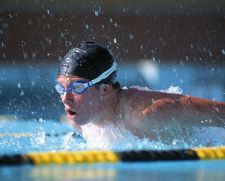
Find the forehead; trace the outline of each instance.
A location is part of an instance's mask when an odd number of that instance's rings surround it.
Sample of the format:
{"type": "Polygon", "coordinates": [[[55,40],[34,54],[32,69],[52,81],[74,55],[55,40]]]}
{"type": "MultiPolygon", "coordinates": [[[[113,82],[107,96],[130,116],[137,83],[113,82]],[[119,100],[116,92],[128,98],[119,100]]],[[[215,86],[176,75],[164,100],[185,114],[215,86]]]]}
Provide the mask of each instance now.
{"type": "Polygon", "coordinates": [[[75,81],[82,80],[87,81],[87,79],[77,76],[71,76],[73,75],[66,76],[60,75],[57,79],[58,82],[60,83],[75,82],[75,81]]]}

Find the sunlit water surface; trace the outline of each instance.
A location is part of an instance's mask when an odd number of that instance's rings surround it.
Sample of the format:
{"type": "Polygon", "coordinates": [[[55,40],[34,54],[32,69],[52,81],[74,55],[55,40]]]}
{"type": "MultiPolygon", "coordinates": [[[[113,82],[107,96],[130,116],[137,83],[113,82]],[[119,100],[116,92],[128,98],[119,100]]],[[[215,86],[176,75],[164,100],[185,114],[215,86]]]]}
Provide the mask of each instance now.
{"type": "Polygon", "coordinates": [[[151,140],[147,138],[139,138],[134,135],[123,127],[105,126],[104,128],[100,128],[94,125],[90,124],[83,127],[83,136],[71,126],[69,124],[48,120],[37,121],[35,120],[21,120],[17,121],[0,121],[0,154],[17,153],[24,153],[34,151],[55,151],[64,150],[70,151],[94,149],[114,150],[116,151],[136,149],[134,150],[149,149],[154,149],[158,150],[165,149],[170,149],[187,148],[207,146],[218,146],[225,145],[225,130],[222,128],[211,127],[207,128],[194,128],[191,133],[192,133],[188,140],[185,140],[180,137],[172,139],[170,143],[164,143],[164,141],[159,138],[158,140],[151,140]]]}
{"type": "MultiPolygon", "coordinates": [[[[163,140],[153,141],[147,139],[142,139],[138,138],[125,129],[116,127],[109,126],[102,129],[90,124],[84,127],[84,135],[80,135],[74,128],[67,124],[49,120],[25,120],[19,120],[15,121],[0,121],[0,154],[9,154],[46,151],[54,152],[63,150],[72,151],[92,149],[107,149],[118,150],[141,149],[161,149],[182,148],[193,147],[192,142],[186,143],[175,140],[169,144],[164,144],[163,140]],[[83,136],[88,136],[88,140],[84,140],[83,136]]],[[[36,166],[28,165],[6,166],[0,166],[0,179],[6,181],[24,181],[35,181],[43,180],[47,181],[60,180],[68,181],[73,180],[96,180],[100,181],[111,180],[136,180],[161,180],[159,181],[169,180],[225,180],[225,163],[222,159],[218,161],[199,161],[165,162],[147,162],[108,164],[85,164],[63,165],[46,165],[36,166]]],[[[217,128],[205,128],[200,130],[196,130],[195,136],[197,140],[194,145],[199,141],[199,146],[224,145],[224,130],[217,128]]]]}

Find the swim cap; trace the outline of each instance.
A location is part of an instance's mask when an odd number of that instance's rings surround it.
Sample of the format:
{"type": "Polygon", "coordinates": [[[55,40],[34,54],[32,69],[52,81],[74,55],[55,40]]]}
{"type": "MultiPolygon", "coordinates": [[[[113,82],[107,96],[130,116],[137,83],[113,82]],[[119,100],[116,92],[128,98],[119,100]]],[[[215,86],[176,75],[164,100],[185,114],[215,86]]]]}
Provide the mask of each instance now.
{"type": "MultiPolygon", "coordinates": [[[[111,67],[114,61],[115,61],[112,55],[108,50],[108,49],[104,47],[93,42],[85,42],[87,43],[82,43],[77,46],[77,47],[72,49],[67,53],[63,59],[63,61],[61,62],[59,70],[58,75],[72,75],[77,76],[91,80],[96,78],[111,67]]],[[[107,78],[106,79],[110,82],[114,82],[115,77],[116,75],[116,71],[115,71],[107,78]]]]}

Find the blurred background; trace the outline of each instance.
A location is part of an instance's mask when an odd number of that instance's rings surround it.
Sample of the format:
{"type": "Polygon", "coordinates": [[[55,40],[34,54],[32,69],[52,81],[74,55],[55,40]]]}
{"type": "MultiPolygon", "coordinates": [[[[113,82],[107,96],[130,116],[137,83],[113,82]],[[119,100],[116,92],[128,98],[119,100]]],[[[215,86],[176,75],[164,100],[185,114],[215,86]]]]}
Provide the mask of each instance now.
{"type": "Polygon", "coordinates": [[[18,118],[29,119],[50,119],[59,120],[64,113],[63,107],[60,101],[59,96],[54,89],[57,67],[64,54],[71,48],[83,41],[94,41],[104,45],[111,49],[117,59],[119,66],[118,79],[122,85],[128,87],[134,85],[142,86],[161,91],[173,91],[220,101],[225,101],[225,0],[219,0],[111,0],[91,0],[87,1],[69,0],[0,0],[0,115],[0,119],[14,119],[18,118]]]}

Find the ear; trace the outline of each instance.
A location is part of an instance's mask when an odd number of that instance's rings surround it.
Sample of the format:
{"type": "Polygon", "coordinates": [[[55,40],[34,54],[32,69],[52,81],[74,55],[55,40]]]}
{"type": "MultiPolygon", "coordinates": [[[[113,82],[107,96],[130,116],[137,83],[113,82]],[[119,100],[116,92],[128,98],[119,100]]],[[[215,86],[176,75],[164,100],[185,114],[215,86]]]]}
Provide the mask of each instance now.
{"type": "Polygon", "coordinates": [[[100,94],[103,95],[107,95],[111,90],[111,86],[107,84],[101,84],[99,87],[100,94]]]}

